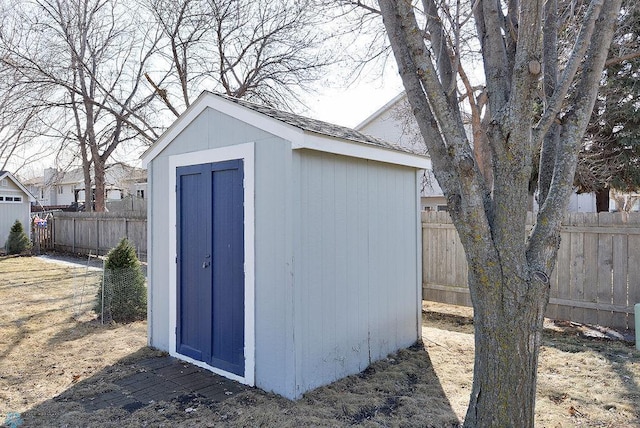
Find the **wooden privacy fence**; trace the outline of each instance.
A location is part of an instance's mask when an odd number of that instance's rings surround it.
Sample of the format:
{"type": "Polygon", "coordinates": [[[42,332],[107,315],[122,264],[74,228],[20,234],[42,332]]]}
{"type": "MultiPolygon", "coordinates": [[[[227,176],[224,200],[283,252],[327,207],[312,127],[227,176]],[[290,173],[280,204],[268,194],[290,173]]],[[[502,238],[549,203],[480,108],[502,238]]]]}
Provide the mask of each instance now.
{"type": "MultiPolygon", "coordinates": [[[[633,312],[635,303],[640,303],[640,213],[573,213],[566,216],[561,231],[561,240],[556,267],[551,276],[551,297],[546,316],[552,318],[616,328],[634,328],[633,312]]],[[[422,212],[423,247],[423,299],[442,303],[471,306],[467,282],[467,265],[464,250],[448,213],[444,212],[422,212]]]]}
{"type": "Polygon", "coordinates": [[[53,246],[54,250],[83,254],[103,255],[118,244],[121,239],[125,237],[134,245],[141,261],[146,261],[147,251],[147,237],[146,214],[124,213],[73,213],[61,212],[55,214],[52,224],[53,246]]]}

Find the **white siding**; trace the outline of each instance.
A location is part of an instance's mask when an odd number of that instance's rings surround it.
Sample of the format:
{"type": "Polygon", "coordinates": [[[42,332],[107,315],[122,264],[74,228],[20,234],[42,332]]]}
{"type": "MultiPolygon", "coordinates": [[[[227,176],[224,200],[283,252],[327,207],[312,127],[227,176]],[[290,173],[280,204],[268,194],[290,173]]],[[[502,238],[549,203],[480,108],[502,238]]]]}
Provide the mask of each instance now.
{"type": "Polygon", "coordinates": [[[296,373],[297,394],[362,370],[371,363],[417,340],[418,295],[416,217],[418,213],[415,170],[381,163],[309,151],[299,151],[294,154],[295,162],[294,176],[300,173],[300,179],[296,186],[298,204],[294,242],[295,265],[296,373]]]}
{"type": "Polygon", "coordinates": [[[19,187],[15,185],[11,179],[7,178],[5,186],[0,186],[0,194],[3,198],[3,201],[0,201],[0,248],[4,248],[11,228],[15,221],[19,220],[22,224],[26,234],[30,237],[30,204],[29,197],[19,187]],[[5,197],[20,197],[22,202],[6,202],[5,197]]]}

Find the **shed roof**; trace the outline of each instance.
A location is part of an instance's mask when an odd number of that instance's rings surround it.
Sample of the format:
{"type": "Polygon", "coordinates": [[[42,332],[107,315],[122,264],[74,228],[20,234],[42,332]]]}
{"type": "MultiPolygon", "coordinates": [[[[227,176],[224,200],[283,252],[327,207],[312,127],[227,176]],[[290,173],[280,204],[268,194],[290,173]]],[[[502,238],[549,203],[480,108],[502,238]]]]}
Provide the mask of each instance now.
{"type": "Polygon", "coordinates": [[[429,159],[420,153],[365,134],[353,129],[329,123],[223,95],[205,91],[142,156],[142,162],[144,167],[154,158],[193,120],[206,108],[211,108],[290,141],[294,149],[305,148],[409,166],[417,168],[427,168],[431,165],[429,159]]]}
{"type": "Polygon", "coordinates": [[[9,179],[26,194],[30,202],[35,202],[35,198],[27,188],[16,178],[9,172],[7,171],[0,171],[0,180],[7,178],[9,179]]]}
{"type": "Polygon", "coordinates": [[[351,141],[359,143],[363,143],[412,154],[420,154],[420,153],[366,134],[354,129],[322,121],[269,107],[256,104],[240,99],[219,95],[245,107],[252,109],[265,115],[296,127],[303,130],[317,133],[322,135],[351,141]]]}

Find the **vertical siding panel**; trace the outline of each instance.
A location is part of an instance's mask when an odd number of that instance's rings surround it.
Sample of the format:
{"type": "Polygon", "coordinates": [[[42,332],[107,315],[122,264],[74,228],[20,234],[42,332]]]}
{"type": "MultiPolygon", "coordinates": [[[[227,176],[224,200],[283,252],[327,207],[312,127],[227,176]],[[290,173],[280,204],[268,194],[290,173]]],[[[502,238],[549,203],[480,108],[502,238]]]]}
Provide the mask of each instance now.
{"type": "Polygon", "coordinates": [[[344,284],[346,296],[344,304],[341,308],[345,313],[343,329],[346,334],[345,338],[349,340],[352,345],[351,349],[347,349],[348,358],[345,362],[344,370],[348,373],[361,370],[361,354],[365,350],[361,341],[360,314],[361,302],[358,295],[360,287],[357,268],[355,266],[359,260],[358,247],[362,240],[358,226],[362,217],[359,208],[359,194],[358,187],[360,183],[358,177],[360,164],[359,160],[354,160],[354,165],[344,165],[344,190],[340,198],[345,207],[344,211],[346,216],[345,228],[341,232],[344,239],[341,243],[344,253],[344,284]]]}
{"type": "Polygon", "coordinates": [[[302,267],[305,246],[302,242],[305,242],[303,222],[302,202],[305,177],[302,165],[302,158],[299,151],[292,151],[292,214],[291,218],[292,226],[292,262],[291,286],[293,294],[293,335],[294,357],[294,378],[295,394],[299,394],[302,376],[302,366],[307,348],[304,338],[308,324],[308,318],[306,314],[306,294],[300,285],[305,284],[304,271],[302,267]]]}
{"type": "Polygon", "coordinates": [[[369,319],[369,309],[371,305],[371,300],[369,294],[369,286],[373,277],[371,261],[367,257],[370,245],[369,226],[371,211],[369,204],[369,196],[370,188],[368,178],[368,160],[357,160],[356,194],[354,198],[357,202],[357,211],[358,215],[355,219],[357,232],[355,246],[352,240],[350,247],[354,249],[353,256],[353,261],[350,265],[357,283],[356,296],[358,303],[357,320],[359,343],[358,349],[360,354],[359,371],[369,366],[369,331],[370,326],[369,319]]]}
{"type": "Polygon", "coordinates": [[[347,236],[348,232],[347,201],[347,189],[348,185],[347,174],[347,163],[345,159],[337,157],[335,161],[334,178],[335,182],[334,191],[334,207],[335,243],[333,248],[335,264],[335,278],[333,284],[335,291],[335,347],[336,352],[335,361],[336,369],[335,374],[336,378],[345,377],[349,372],[349,367],[353,359],[352,353],[353,333],[349,322],[349,308],[352,304],[350,296],[353,285],[347,281],[347,247],[349,243],[347,236]]]}
{"type": "Polygon", "coordinates": [[[376,250],[384,244],[381,234],[380,228],[382,215],[382,209],[379,196],[380,190],[379,175],[377,175],[371,166],[371,160],[367,170],[369,186],[368,202],[369,216],[369,228],[368,232],[369,236],[369,245],[368,252],[370,275],[370,281],[368,289],[369,301],[368,315],[369,323],[369,354],[371,360],[376,360],[382,357],[380,350],[381,346],[382,327],[381,323],[383,307],[381,307],[380,296],[376,289],[382,280],[381,276],[383,267],[379,265],[384,262],[379,256],[380,252],[376,250]]]}
{"type": "Polygon", "coordinates": [[[402,231],[402,223],[406,223],[402,213],[403,204],[402,197],[404,191],[402,181],[399,172],[395,169],[389,172],[389,179],[387,182],[385,198],[389,201],[389,207],[387,221],[388,229],[387,234],[389,241],[387,248],[389,249],[389,254],[393,256],[388,267],[388,277],[387,282],[383,285],[388,299],[387,311],[389,329],[386,334],[389,339],[389,345],[391,349],[398,349],[400,340],[400,318],[398,313],[405,291],[403,284],[405,284],[404,277],[406,273],[402,269],[406,255],[399,244],[398,237],[403,236],[402,231]]]}
{"type": "Polygon", "coordinates": [[[293,296],[289,288],[291,279],[290,263],[291,259],[289,239],[291,225],[289,221],[292,185],[288,179],[291,173],[291,153],[289,144],[271,141],[267,144],[259,144],[255,146],[255,270],[256,274],[255,289],[255,298],[256,338],[255,342],[256,362],[256,385],[268,390],[279,391],[289,396],[294,393],[294,379],[292,374],[294,365],[293,332],[293,296]]]}
{"type": "Polygon", "coordinates": [[[322,267],[321,277],[322,297],[321,305],[323,309],[321,320],[323,329],[322,334],[322,357],[327,363],[320,366],[323,379],[332,379],[335,375],[334,367],[336,356],[336,310],[335,306],[336,296],[336,279],[335,270],[336,266],[335,249],[336,245],[335,224],[335,166],[333,162],[328,162],[324,160],[333,155],[323,154],[321,168],[322,190],[320,194],[321,200],[321,226],[322,234],[320,238],[322,267]]]}
{"type": "Polygon", "coordinates": [[[413,343],[416,339],[416,329],[419,324],[419,318],[421,298],[421,283],[416,264],[418,260],[417,248],[419,248],[420,235],[416,233],[416,217],[420,219],[420,206],[417,198],[418,192],[417,181],[415,177],[415,172],[398,169],[398,174],[401,190],[401,202],[398,207],[401,230],[396,239],[403,254],[401,258],[402,263],[398,263],[403,291],[402,298],[398,302],[396,308],[396,314],[399,318],[398,323],[398,338],[397,347],[401,347],[408,343],[413,343]],[[409,310],[414,307],[414,311],[409,310]]]}
{"type": "Polygon", "coordinates": [[[388,350],[392,348],[395,334],[394,321],[394,315],[392,312],[393,301],[398,297],[392,295],[391,287],[394,282],[394,278],[392,277],[393,265],[398,253],[391,254],[395,249],[393,245],[394,224],[398,223],[398,219],[392,217],[392,211],[393,199],[392,195],[393,187],[393,172],[385,170],[384,172],[376,173],[379,188],[378,199],[381,201],[380,208],[381,217],[378,226],[378,230],[382,231],[381,242],[387,254],[386,260],[382,260],[383,256],[381,256],[380,275],[374,291],[378,294],[380,312],[378,313],[383,317],[379,320],[380,326],[380,357],[386,356],[388,350]]]}
{"type": "Polygon", "coordinates": [[[307,306],[309,322],[308,337],[305,344],[308,348],[307,361],[310,366],[305,371],[309,377],[305,385],[312,385],[321,384],[324,378],[321,370],[323,355],[323,328],[322,319],[325,315],[322,309],[323,297],[322,278],[323,280],[322,239],[321,227],[322,223],[322,203],[323,181],[318,178],[322,176],[321,166],[316,157],[308,156],[306,164],[306,174],[308,199],[307,222],[305,226],[307,238],[304,244],[307,248],[307,254],[304,260],[307,264],[308,276],[308,282],[303,285],[309,297],[307,306]]]}
{"type": "MultiPolygon", "coordinates": [[[[169,295],[169,264],[176,262],[169,257],[168,241],[160,238],[166,236],[170,228],[175,229],[175,225],[169,223],[169,195],[167,194],[169,185],[169,163],[167,157],[155,158],[151,166],[151,191],[149,204],[152,215],[148,233],[151,237],[151,242],[155,244],[151,253],[152,260],[148,258],[151,275],[149,283],[153,290],[149,312],[151,316],[149,320],[151,334],[149,338],[149,344],[163,350],[169,351],[170,336],[169,319],[169,302],[172,296],[169,295]]],[[[68,221],[68,227],[67,236],[72,236],[73,221],[68,221]]]]}

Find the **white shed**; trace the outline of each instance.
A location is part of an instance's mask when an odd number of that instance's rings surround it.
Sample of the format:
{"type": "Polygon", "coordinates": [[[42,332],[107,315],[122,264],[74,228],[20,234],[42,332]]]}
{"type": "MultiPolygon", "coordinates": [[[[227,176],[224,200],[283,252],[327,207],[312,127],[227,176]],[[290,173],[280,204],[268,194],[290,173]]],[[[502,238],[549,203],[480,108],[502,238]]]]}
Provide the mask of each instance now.
{"type": "Polygon", "coordinates": [[[17,219],[21,222],[25,232],[29,236],[31,231],[30,218],[30,204],[36,200],[31,193],[8,171],[0,171],[0,248],[4,248],[9,235],[10,230],[17,219]]]}
{"type": "Polygon", "coordinates": [[[141,158],[148,169],[149,345],[227,377],[295,400],[308,390],[364,370],[369,364],[415,342],[420,337],[421,273],[419,170],[427,166],[426,158],[355,131],[205,91],[141,158]]]}

